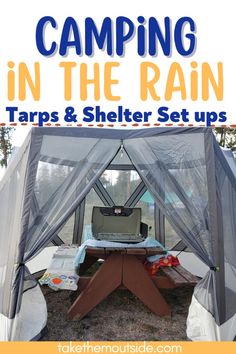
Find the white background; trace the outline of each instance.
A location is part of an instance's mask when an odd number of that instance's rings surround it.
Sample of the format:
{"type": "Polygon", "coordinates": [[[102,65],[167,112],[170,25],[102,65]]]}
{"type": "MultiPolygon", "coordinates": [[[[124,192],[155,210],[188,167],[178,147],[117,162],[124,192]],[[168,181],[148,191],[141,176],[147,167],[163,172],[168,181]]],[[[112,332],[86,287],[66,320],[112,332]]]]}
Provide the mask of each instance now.
{"type": "MultiPolygon", "coordinates": [[[[0,112],[1,122],[9,122],[8,115],[5,111],[5,106],[18,106],[21,111],[60,111],[62,116],[65,107],[74,106],[79,114],[80,119],[83,106],[98,104],[106,111],[115,110],[118,104],[133,110],[150,110],[155,112],[158,107],[165,105],[176,111],[186,108],[191,112],[198,111],[227,111],[227,125],[235,124],[234,106],[235,96],[234,82],[236,77],[234,54],[235,32],[235,25],[233,1],[201,1],[195,2],[184,0],[178,1],[174,0],[156,1],[151,0],[135,1],[88,0],[84,1],[73,0],[63,1],[50,0],[32,1],[27,0],[15,1],[7,1],[2,7],[0,14],[0,29],[1,33],[0,50],[0,112]],[[35,30],[39,19],[47,15],[54,17],[58,24],[58,31],[51,31],[50,40],[59,41],[62,27],[66,16],[73,16],[78,23],[83,37],[83,26],[85,17],[92,17],[99,27],[104,17],[109,16],[114,20],[121,15],[128,17],[137,25],[137,16],[141,15],[148,19],[150,16],[154,16],[162,25],[164,16],[171,17],[174,26],[179,17],[188,16],[192,17],[197,26],[197,46],[195,54],[189,58],[184,58],[179,55],[173,45],[173,52],[170,58],[165,57],[162,52],[155,58],[147,57],[141,58],[137,55],[135,38],[128,44],[124,58],[115,57],[111,58],[97,48],[94,57],[76,56],[72,48],[67,58],[62,58],[57,54],[50,58],[43,57],[37,50],[35,40],[35,30]],[[224,101],[218,102],[211,91],[211,99],[205,103],[200,99],[194,103],[189,99],[182,101],[179,93],[174,94],[172,100],[166,103],[163,99],[157,102],[150,99],[144,103],[139,99],[139,64],[145,60],[158,64],[161,71],[161,77],[157,92],[162,96],[169,66],[174,61],[180,62],[186,74],[186,86],[189,87],[190,61],[198,61],[200,67],[202,62],[209,62],[213,70],[216,74],[216,63],[222,61],[224,66],[224,101]],[[101,98],[100,102],[95,102],[91,90],[88,101],[81,102],[79,96],[79,69],[74,69],[73,82],[73,100],[66,103],[63,98],[63,73],[58,63],[65,60],[75,61],[78,65],[83,62],[88,64],[91,71],[93,62],[102,63],[109,61],[120,61],[120,67],[114,70],[114,74],[119,80],[119,86],[114,89],[114,94],[122,95],[122,100],[118,102],[110,102],[105,99],[101,91],[101,98]],[[17,65],[20,61],[28,64],[31,71],[35,61],[41,62],[41,98],[39,102],[35,102],[29,93],[26,101],[20,102],[16,99],[13,103],[8,101],[6,83],[8,61],[14,61],[17,65]]],[[[190,114],[190,123],[196,124],[190,114]]],[[[154,116],[150,123],[156,123],[154,116]]],[[[21,137],[25,134],[21,130],[21,137]]]]}

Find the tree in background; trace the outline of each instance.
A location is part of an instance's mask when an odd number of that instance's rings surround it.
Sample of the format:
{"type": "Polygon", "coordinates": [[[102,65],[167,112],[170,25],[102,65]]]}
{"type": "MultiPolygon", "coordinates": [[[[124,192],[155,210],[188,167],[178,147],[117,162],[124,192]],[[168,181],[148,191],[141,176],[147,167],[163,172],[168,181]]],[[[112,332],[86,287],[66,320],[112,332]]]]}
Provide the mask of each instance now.
{"type": "Polygon", "coordinates": [[[14,130],[14,128],[8,127],[1,127],[0,130],[0,166],[5,167],[7,167],[7,162],[10,155],[12,151],[12,146],[11,142],[12,134],[14,130]]]}
{"type": "Polygon", "coordinates": [[[232,149],[232,150],[236,150],[236,129],[230,128],[215,128],[214,131],[217,139],[222,147],[226,147],[232,149]]]}

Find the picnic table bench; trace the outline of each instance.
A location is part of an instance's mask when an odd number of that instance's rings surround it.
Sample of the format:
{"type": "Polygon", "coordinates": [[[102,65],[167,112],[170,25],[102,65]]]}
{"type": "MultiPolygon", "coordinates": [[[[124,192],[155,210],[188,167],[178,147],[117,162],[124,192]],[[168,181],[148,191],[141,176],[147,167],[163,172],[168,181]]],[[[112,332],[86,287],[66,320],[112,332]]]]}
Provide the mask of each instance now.
{"type": "Polygon", "coordinates": [[[164,274],[169,280],[173,285],[173,287],[177,287],[187,285],[191,286],[195,286],[199,280],[199,278],[198,278],[188,271],[183,267],[180,265],[172,267],[162,267],[161,270],[164,274]]]}
{"type": "Polygon", "coordinates": [[[172,267],[163,267],[161,274],[150,276],[143,264],[143,260],[152,255],[164,255],[167,253],[161,248],[156,247],[144,248],[94,248],[87,248],[85,261],[80,267],[79,272],[80,278],[78,286],[80,293],[68,311],[68,318],[72,320],[80,320],[112,292],[116,289],[125,287],[141,300],[152,312],[159,316],[171,315],[171,309],[158,289],[169,289],[185,285],[189,285],[193,286],[197,283],[198,279],[181,266],[172,267]],[[105,260],[92,277],[84,276],[85,272],[99,259],[105,260]]]}

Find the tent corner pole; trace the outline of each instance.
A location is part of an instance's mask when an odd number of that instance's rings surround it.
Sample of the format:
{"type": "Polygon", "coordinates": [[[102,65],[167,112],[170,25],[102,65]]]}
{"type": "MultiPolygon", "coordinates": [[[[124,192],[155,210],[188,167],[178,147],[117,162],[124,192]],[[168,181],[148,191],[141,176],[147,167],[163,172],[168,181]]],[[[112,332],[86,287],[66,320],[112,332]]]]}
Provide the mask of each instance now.
{"type": "Polygon", "coordinates": [[[220,200],[219,195],[220,191],[217,188],[216,161],[215,157],[214,142],[214,138],[213,133],[210,129],[205,135],[205,146],[206,168],[207,180],[209,209],[210,229],[211,234],[212,248],[213,260],[217,269],[214,271],[215,287],[215,298],[217,309],[216,315],[216,320],[219,325],[225,322],[226,316],[226,308],[225,285],[225,277],[224,254],[223,226],[222,212],[220,200]]]}

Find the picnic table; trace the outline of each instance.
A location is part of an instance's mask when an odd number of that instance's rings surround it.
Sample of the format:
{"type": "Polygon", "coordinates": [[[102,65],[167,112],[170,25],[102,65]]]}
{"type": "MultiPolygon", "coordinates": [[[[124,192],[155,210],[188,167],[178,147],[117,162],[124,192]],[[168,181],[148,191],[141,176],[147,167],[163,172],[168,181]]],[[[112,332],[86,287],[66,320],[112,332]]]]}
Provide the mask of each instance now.
{"type": "Polygon", "coordinates": [[[165,288],[169,289],[184,285],[195,285],[199,280],[181,266],[170,268],[168,266],[168,271],[164,270],[163,275],[154,276],[150,276],[143,264],[143,260],[150,256],[157,255],[165,255],[166,251],[159,247],[135,248],[124,248],[104,247],[104,248],[90,247],[86,248],[86,255],[84,263],[80,265],[79,274],[80,278],[78,286],[80,293],[68,311],[68,318],[72,320],[80,320],[85,316],[96,306],[117,288],[124,287],[131,291],[137,297],[153,312],[159,316],[171,315],[171,311],[170,307],[165,300],[159,290],[165,288]],[[99,259],[105,260],[94,275],[90,277],[83,275],[99,259]]]}

